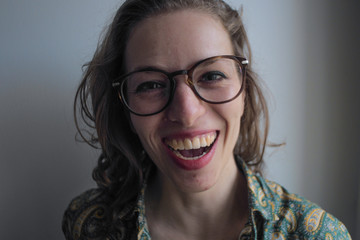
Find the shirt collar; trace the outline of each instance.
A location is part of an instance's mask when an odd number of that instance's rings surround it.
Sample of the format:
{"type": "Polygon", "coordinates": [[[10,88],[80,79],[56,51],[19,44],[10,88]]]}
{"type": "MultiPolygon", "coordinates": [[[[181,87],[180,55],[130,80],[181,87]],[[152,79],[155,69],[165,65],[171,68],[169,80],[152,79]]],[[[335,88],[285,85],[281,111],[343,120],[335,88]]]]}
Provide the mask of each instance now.
{"type": "MultiPolygon", "coordinates": [[[[275,221],[279,219],[275,211],[277,208],[277,201],[274,200],[273,194],[266,185],[268,184],[260,175],[253,172],[241,158],[237,156],[236,159],[239,168],[244,174],[247,182],[250,214],[252,215],[260,215],[266,221],[275,221]]],[[[254,218],[252,221],[255,222],[254,218]]]]}
{"type": "Polygon", "coordinates": [[[138,199],[137,204],[135,208],[135,212],[138,214],[137,223],[138,232],[137,237],[138,240],[151,240],[150,234],[148,229],[149,229],[147,224],[145,210],[145,193],[149,176],[151,171],[152,171],[152,165],[150,165],[145,171],[144,180],[138,199]]]}
{"type": "MultiPolygon", "coordinates": [[[[246,179],[248,188],[249,207],[250,217],[250,225],[254,226],[255,236],[256,234],[256,223],[258,222],[257,218],[261,218],[266,221],[274,221],[278,220],[278,218],[274,211],[277,207],[275,206],[276,202],[269,200],[265,201],[266,196],[269,194],[264,186],[262,179],[259,175],[255,174],[240,157],[237,156],[235,157],[239,170],[242,171],[246,179]]],[[[148,228],[145,215],[145,203],[144,199],[145,195],[145,191],[150,173],[152,170],[150,166],[146,171],[143,185],[140,193],[135,210],[138,214],[137,224],[138,228],[138,239],[145,240],[149,240],[151,239],[148,228]]]]}

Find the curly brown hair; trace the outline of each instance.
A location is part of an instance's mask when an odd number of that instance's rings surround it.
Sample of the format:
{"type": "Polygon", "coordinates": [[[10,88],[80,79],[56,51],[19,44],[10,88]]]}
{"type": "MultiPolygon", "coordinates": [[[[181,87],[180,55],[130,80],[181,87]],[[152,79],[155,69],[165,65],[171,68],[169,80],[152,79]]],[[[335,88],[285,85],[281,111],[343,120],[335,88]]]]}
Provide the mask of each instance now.
{"type": "Polygon", "coordinates": [[[74,106],[75,122],[79,133],[83,139],[93,147],[101,146],[102,153],[99,158],[98,163],[93,172],[93,177],[99,186],[109,192],[115,199],[113,212],[114,216],[129,201],[137,197],[142,180],[143,169],[152,163],[148,159],[137,135],[132,132],[129,120],[129,113],[123,106],[119,100],[117,94],[111,85],[114,79],[125,73],[125,63],[124,54],[129,34],[138,23],[152,16],[184,9],[196,9],[210,14],[220,20],[228,32],[233,45],[235,55],[246,57],[249,61],[246,76],[244,115],[241,120],[241,126],[237,143],[234,149],[234,154],[239,155],[255,171],[260,172],[267,140],[269,120],[267,105],[256,75],[252,70],[251,52],[248,40],[240,14],[223,1],[219,0],[127,0],[118,10],[112,22],[103,36],[91,61],[85,65],[84,75],[76,94],[74,106]],[[80,124],[79,119],[82,119],[90,133],[89,137],[84,136],[86,132],[80,124]]]}

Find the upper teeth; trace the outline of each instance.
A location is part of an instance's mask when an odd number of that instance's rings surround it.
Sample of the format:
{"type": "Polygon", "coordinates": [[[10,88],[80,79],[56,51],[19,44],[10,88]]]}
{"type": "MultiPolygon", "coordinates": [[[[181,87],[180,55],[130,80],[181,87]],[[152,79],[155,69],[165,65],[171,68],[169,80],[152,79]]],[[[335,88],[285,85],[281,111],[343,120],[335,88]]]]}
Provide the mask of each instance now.
{"type": "Polygon", "coordinates": [[[203,135],[194,137],[192,139],[188,138],[182,139],[170,139],[172,140],[167,139],[166,142],[172,149],[177,150],[185,150],[198,149],[201,147],[207,147],[211,145],[215,140],[216,136],[215,132],[203,135]]]}

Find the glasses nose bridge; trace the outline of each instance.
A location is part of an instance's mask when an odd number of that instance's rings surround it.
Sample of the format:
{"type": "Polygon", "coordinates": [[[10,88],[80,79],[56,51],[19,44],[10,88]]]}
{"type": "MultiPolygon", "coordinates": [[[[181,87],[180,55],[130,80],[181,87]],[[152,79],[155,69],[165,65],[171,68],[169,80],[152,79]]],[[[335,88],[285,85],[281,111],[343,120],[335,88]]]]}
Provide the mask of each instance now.
{"type": "Polygon", "coordinates": [[[169,79],[172,79],[170,80],[174,81],[176,87],[176,82],[175,77],[181,75],[186,75],[185,83],[186,83],[191,89],[193,84],[192,83],[191,77],[190,74],[189,76],[190,72],[189,70],[180,70],[173,72],[168,75],[169,79]]]}

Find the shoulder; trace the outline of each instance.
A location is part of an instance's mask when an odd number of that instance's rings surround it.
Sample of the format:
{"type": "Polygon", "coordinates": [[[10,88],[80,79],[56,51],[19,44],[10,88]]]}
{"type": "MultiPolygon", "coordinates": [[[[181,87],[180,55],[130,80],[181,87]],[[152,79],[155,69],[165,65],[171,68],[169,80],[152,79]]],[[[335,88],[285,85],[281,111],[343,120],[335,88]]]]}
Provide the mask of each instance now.
{"type": "Polygon", "coordinates": [[[101,237],[106,232],[109,225],[109,221],[111,221],[109,207],[111,204],[111,199],[105,191],[100,189],[90,189],[73,199],[65,211],[63,218],[62,224],[62,228],[65,235],[66,239],[86,239],[81,236],[93,238],[101,237]]]}
{"type": "Polygon", "coordinates": [[[276,183],[267,180],[259,176],[255,176],[258,183],[258,192],[261,196],[259,204],[259,209],[263,211],[271,211],[271,216],[265,224],[265,228],[271,237],[277,237],[280,239],[285,239],[289,238],[294,239],[300,238],[319,239],[351,239],[351,238],[344,224],[336,218],[317,205],[296,194],[290,193],[282,186],[276,183]],[[267,204],[271,207],[266,209],[264,209],[267,204]]]}

